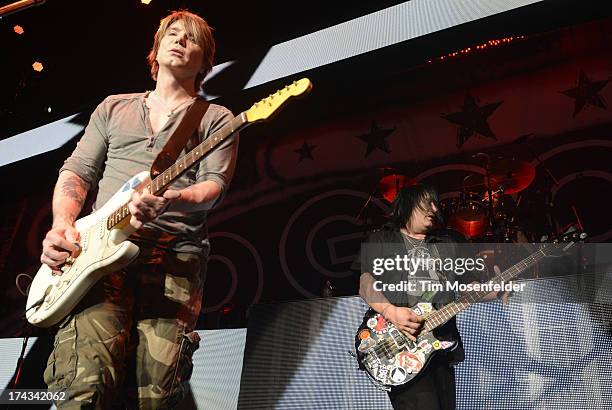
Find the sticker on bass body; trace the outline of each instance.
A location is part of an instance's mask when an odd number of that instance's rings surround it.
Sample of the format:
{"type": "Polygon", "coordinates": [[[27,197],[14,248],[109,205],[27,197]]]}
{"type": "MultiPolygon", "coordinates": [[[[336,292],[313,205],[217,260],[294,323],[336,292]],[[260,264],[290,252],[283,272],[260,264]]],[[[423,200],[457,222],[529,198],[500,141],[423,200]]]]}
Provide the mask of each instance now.
{"type": "Polygon", "coordinates": [[[433,340],[432,346],[434,350],[438,350],[441,349],[441,344],[439,340],[435,340],[434,342],[433,340]]]}
{"type": "Polygon", "coordinates": [[[367,320],[369,321],[366,322],[367,326],[371,329],[375,329],[374,328],[377,324],[377,319],[374,317],[371,318],[367,320]]]}
{"type": "Polygon", "coordinates": [[[369,330],[365,329],[364,329],[360,331],[358,335],[359,339],[362,340],[368,339],[370,336],[371,335],[369,330]]]}
{"type": "Polygon", "coordinates": [[[446,349],[454,345],[455,343],[456,342],[448,341],[440,341],[440,344],[442,349],[446,349]]]}
{"type": "Polygon", "coordinates": [[[433,309],[431,303],[429,303],[421,302],[416,305],[423,313],[424,314],[430,313],[433,309]]]}
{"type": "Polygon", "coordinates": [[[387,328],[387,323],[385,319],[384,319],[382,315],[377,315],[376,318],[377,322],[375,326],[372,329],[375,333],[380,334],[382,334],[386,332],[387,328]]]}
{"type": "Polygon", "coordinates": [[[396,383],[400,383],[406,380],[406,379],[408,375],[407,371],[404,368],[400,367],[393,367],[391,370],[390,376],[392,381],[396,383]]]}
{"type": "Polygon", "coordinates": [[[376,341],[375,340],[371,338],[368,338],[361,341],[359,346],[358,349],[360,352],[364,353],[368,350],[376,345],[376,341]]]}
{"type": "Polygon", "coordinates": [[[396,357],[396,364],[401,367],[405,369],[410,373],[415,373],[421,370],[423,363],[415,354],[405,351],[400,353],[396,357]]]}
{"type": "Polygon", "coordinates": [[[430,352],[432,350],[432,346],[429,342],[428,340],[422,340],[422,341],[418,343],[418,347],[426,354],[430,352]]]}
{"type": "Polygon", "coordinates": [[[378,380],[385,381],[388,375],[389,370],[385,367],[381,366],[378,370],[375,376],[378,380]]]}

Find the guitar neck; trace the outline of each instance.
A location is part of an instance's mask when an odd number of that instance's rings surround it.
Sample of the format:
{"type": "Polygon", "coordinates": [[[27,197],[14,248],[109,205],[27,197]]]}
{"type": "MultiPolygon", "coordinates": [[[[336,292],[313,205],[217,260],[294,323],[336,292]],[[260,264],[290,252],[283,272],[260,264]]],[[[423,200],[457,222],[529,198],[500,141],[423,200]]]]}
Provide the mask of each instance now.
{"type": "MultiPolygon", "coordinates": [[[[308,78],[302,78],[283,88],[254,104],[246,111],[235,117],[227,124],[217,131],[163,172],[150,181],[144,182],[134,189],[140,193],[146,188],[154,195],[160,195],[178,178],[219,144],[239,130],[251,124],[268,119],[287,103],[290,99],[304,95],[312,90],[312,84],[308,78]]],[[[129,201],[110,214],[106,221],[106,225],[109,230],[121,224],[121,226],[129,220],[130,214],[128,207],[129,201]]]]}
{"type": "MultiPolygon", "coordinates": [[[[214,148],[233,134],[251,124],[247,119],[245,111],[234,118],[227,124],[211,135],[205,140],[185,155],[177,160],[173,165],[158,175],[150,182],[137,187],[136,191],[140,193],[146,188],[154,195],[160,195],[174,182],[191,167],[205,157],[214,148]]],[[[114,211],[107,217],[107,228],[110,229],[120,224],[129,218],[130,214],[127,202],[114,211]]]]}
{"type": "MultiPolygon", "coordinates": [[[[489,290],[468,292],[457,300],[446,305],[433,313],[427,317],[423,330],[424,333],[429,332],[449,321],[452,317],[465,310],[474,303],[481,301],[486,296],[492,291],[489,290]]],[[[503,282],[507,282],[515,278],[522,272],[534,265],[547,255],[540,249],[493,278],[487,283],[494,284],[498,284],[503,282]]]]}

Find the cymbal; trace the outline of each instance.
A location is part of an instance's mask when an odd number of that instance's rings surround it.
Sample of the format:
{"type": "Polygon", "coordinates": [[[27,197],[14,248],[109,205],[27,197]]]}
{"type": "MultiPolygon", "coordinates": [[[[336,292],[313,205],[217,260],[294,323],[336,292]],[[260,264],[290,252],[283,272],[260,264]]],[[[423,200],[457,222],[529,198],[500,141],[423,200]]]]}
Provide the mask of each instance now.
{"type": "MultiPolygon", "coordinates": [[[[503,194],[512,194],[524,190],[531,184],[535,177],[535,169],[529,162],[518,160],[501,159],[491,163],[489,170],[490,174],[491,188],[494,191],[503,188],[503,194]]],[[[485,175],[477,174],[471,174],[464,179],[463,185],[463,189],[468,192],[481,192],[487,189],[488,186],[485,175]]]]}
{"type": "Polygon", "coordinates": [[[405,187],[415,185],[419,182],[414,179],[405,176],[400,174],[391,174],[387,175],[380,179],[378,184],[381,195],[389,202],[393,202],[400,190],[405,187]]]}
{"type": "Polygon", "coordinates": [[[528,162],[520,160],[504,160],[506,159],[493,162],[490,167],[490,176],[492,189],[503,188],[505,194],[512,194],[526,189],[533,181],[535,177],[535,168],[528,162]]]}

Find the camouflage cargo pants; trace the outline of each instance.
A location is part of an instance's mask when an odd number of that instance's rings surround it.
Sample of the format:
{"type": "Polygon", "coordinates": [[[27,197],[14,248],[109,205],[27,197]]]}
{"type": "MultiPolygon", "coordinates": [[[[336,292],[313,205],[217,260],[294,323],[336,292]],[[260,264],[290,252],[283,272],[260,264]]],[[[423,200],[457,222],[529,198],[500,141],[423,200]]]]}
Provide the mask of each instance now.
{"type": "Polygon", "coordinates": [[[173,408],[184,396],[185,384],[191,376],[193,351],[199,347],[199,335],[193,332],[201,306],[204,271],[200,266],[200,257],[194,254],[166,252],[161,250],[141,247],[140,256],[126,270],[109,275],[96,284],[68,318],[60,325],[44,376],[49,389],[67,389],[69,400],[59,405],[61,409],[85,408],[90,409],[110,409],[129,408],[152,409],[173,408]]]}

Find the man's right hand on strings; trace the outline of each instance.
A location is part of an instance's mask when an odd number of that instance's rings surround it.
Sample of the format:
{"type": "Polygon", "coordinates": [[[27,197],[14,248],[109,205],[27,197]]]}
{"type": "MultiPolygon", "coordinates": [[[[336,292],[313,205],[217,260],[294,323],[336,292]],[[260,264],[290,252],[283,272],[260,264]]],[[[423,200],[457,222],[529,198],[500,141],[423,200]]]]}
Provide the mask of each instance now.
{"type": "Polygon", "coordinates": [[[415,341],[417,335],[423,326],[424,318],[416,314],[412,309],[392,305],[384,309],[384,317],[392,323],[412,340],[415,341]]]}
{"type": "Polygon", "coordinates": [[[54,274],[61,274],[60,266],[64,264],[67,258],[71,255],[75,253],[80,249],[78,245],[80,239],[80,235],[73,225],[66,223],[60,223],[53,226],[51,230],[47,233],[42,243],[43,247],[42,253],[40,258],[41,262],[49,266],[52,270],[54,274]]]}

